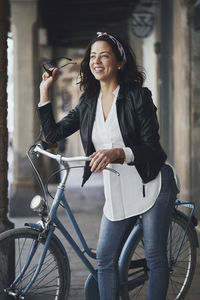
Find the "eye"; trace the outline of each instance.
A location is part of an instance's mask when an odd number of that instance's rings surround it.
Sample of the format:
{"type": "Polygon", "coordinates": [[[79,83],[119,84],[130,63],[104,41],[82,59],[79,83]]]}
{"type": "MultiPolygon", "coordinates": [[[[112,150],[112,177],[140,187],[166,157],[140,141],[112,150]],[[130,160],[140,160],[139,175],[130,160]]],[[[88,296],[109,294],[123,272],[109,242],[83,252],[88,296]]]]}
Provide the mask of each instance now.
{"type": "Polygon", "coordinates": [[[95,57],[95,55],[91,55],[90,58],[90,59],[94,59],[95,57]]]}

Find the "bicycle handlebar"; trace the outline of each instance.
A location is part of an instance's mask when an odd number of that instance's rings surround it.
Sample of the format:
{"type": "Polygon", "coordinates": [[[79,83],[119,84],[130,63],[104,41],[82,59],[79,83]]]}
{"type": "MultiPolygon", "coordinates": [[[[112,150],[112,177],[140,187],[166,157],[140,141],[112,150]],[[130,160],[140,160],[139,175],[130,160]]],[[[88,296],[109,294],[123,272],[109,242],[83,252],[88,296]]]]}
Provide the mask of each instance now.
{"type": "Polygon", "coordinates": [[[82,156],[72,157],[66,157],[62,156],[59,154],[53,154],[43,149],[38,145],[34,148],[33,152],[38,152],[51,158],[57,160],[60,164],[63,160],[63,162],[71,162],[86,161],[90,161],[90,159],[91,158],[82,156]]]}
{"type": "MultiPolygon", "coordinates": [[[[58,161],[58,163],[62,164],[62,162],[78,162],[85,161],[83,162],[91,161],[91,159],[90,158],[85,156],[69,157],[65,157],[59,154],[54,154],[47,151],[43,149],[47,144],[44,142],[40,142],[36,144],[36,145],[32,151],[40,153],[58,161]]],[[[116,170],[112,168],[107,167],[104,169],[112,172],[119,176],[120,174],[116,170]]]]}

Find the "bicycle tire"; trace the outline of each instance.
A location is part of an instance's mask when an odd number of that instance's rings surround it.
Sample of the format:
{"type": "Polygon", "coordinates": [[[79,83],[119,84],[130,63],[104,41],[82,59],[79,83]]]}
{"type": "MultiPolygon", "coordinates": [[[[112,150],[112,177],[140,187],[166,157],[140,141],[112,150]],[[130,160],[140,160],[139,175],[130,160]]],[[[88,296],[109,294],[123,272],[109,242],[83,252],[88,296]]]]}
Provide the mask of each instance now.
{"type": "MultiPolygon", "coordinates": [[[[67,300],[70,286],[70,268],[67,255],[64,256],[61,250],[53,238],[50,242],[41,270],[32,286],[25,296],[25,300],[67,300]]],[[[30,228],[21,228],[17,229],[12,229],[0,235],[0,263],[1,267],[0,272],[0,300],[17,299],[13,296],[9,296],[5,294],[4,289],[8,288],[13,281],[22,269],[27,258],[32,245],[38,238],[39,232],[30,228]]],[[[32,277],[36,268],[44,245],[45,239],[40,239],[37,249],[28,268],[23,276],[16,285],[13,292],[21,293],[27,285],[32,277]]]]}
{"type": "MultiPolygon", "coordinates": [[[[196,246],[195,237],[193,231],[191,227],[189,227],[182,247],[176,263],[175,265],[169,263],[170,270],[170,274],[168,292],[166,300],[183,300],[185,297],[191,284],[194,275],[196,263],[196,246]]],[[[144,250],[143,235],[142,230],[136,240],[134,244],[129,256],[127,260],[126,273],[126,282],[135,279],[138,275],[135,274],[136,272],[141,270],[141,266],[133,270],[130,266],[139,260],[145,260],[144,250]]],[[[182,216],[178,214],[174,214],[172,220],[172,257],[177,253],[178,246],[186,228],[187,220],[182,216]]],[[[148,299],[148,280],[147,280],[133,290],[129,290],[128,286],[121,287],[121,300],[143,300],[148,299]]],[[[148,276],[148,268],[143,271],[148,276]]],[[[169,257],[169,240],[168,242],[168,259],[169,257]]]]}

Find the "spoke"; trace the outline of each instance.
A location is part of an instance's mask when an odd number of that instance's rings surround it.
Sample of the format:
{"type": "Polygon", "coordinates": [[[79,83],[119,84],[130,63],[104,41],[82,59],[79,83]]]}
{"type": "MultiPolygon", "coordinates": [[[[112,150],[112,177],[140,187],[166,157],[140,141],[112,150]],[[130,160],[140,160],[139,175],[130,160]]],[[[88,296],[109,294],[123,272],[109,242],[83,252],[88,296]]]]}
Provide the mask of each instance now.
{"type": "Polygon", "coordinates": [[[177,295],[177,292],[179,292],[179,288],[175,285],[177,284],[174,284],[171,282],[172,283],[170,288],[172,289],[172,293],[176,295],[177,295]],[[176,289],[176,290],[175,291],[175,289],[176,289]]]}
{"type": "MultiPolygon", "coordinates": [[[[42,277],[38,278],[38,280],[34,282],[37,283],[36,286],[35,284],[33,289],[37,288],[38,285],[42,282],[44,278],[48,276],[52,271],[49,271],[49,273],[47,273],[42,277]]],[[[50,281],[45,281],[44,284],[46,285],[51,282],[57,279],[59,279],[59,276],[58,276],[56,277],[55,277],[49,280],[50,281]]],[[[40,288],[42,287],[41,285],[40,288]]]]}
{"type": "MultiPolygon", "coordinates": [[[[50,241],[40,272],[25,296],[25,299],[38,300],[48,299],[49,300],[61,300],[66,299],[69,289],[69,282],[70,275],[66,261],[63,257],[62,253],[56,243],[50,241]]],[[[12,267],[15,267],[14,276],[20,277],[13,290],[13,293],[21,295],[27,286],[31,281],[38,266],[39,261],[44,249],[44,241],[38,242],[37,239],[38,233],[31,229],[22,228],[18,229],[13,229],[1,242],[6,252],[7,247],[15,246],[15,252],[13,256],[15,263],[12,267]],[[30,258],[30,253],[35,254],[30,258]],[[22,272],[24,272],[22,277],[19,276],[22,272]],[[31,262],[27,265],[27,261],[31,262]]],[[[0,278],[3,287],[0,291],[0,299],[5,297],[14,298],[14,296],[6,296],[3,289],[9,287],[8,281],[10,281],[10,276],[6,276],[5,278],[0,278]]]]}

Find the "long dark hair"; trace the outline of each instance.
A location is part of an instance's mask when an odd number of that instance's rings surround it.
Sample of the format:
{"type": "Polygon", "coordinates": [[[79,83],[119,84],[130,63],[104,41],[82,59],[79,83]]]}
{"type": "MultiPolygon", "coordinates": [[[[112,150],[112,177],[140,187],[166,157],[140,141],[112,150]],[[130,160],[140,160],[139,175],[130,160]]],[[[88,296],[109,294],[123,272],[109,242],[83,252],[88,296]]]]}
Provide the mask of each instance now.
{"type": "MultiPolygon", "coordinates": [[[[97,81],[91,72],[89,65],[91,49],[92,45],[97,41],[106,41],[110,46],[116,57],[117,61],[121,61],[123,60],[121,55],[115,42],[107,35],[102,35],[93,39],[88,45],[83,59],[81,63],[80,72],[80,89],[85,93],[86,97],[91,97],[98,93],[100,88],[100,84],[98,80],[97,81]]],[[[124,49],[126,57],[126,62],[122,68],[118,72],[118,80],[119,84],[136,85],[142,86],[145,79],[145,75],[143,71],[139,71],[136,62],[136,58],[135,54],[128,44],[123,41],[123,42],[117,37],[115,37],[121,44],[124,49]]]]}

